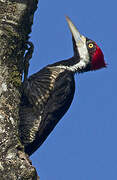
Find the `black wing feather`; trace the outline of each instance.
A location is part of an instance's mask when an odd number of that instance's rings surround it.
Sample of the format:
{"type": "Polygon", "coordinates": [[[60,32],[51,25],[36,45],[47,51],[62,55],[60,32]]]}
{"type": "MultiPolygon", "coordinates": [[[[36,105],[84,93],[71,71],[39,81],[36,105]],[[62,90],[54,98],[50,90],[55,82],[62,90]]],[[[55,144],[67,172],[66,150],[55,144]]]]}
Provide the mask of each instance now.
{"type": "Polygon", "coordinates": [[[33,133],[35,133],[35,137],[32,142],[28,143],[28,141],[25,145],[25,152],[30,155],[41,145],[51,132],[54,128],[58,122],[63,116],[69,108],[73,99],[74,95],[75,87],[74,76],[72,73],[64,71],[61,73],[54,73],[57,75],[55,79],[55,81],[53,81],[53,88],[50,88],[50,84],[52,83],[50,78],[53,72],[53,69],[52,71],[45,69],[38,74],[38,80],[37,78],[37,74],[34,75],[29,79],[28,84],[31,87],[26,90],[26,94],[29,99],[30,103],[33,102],[34,104],[33,106],[36,106],[38,117],[40,116],[41,117],[40,122],[38,126],[38,130],[33,133]],[[48,97],[47,95],[45,99],[44,98],[46,94],[48,90],[48,97]],[[31,97],[33,93],[33,97],[32,99],[31,97]],[[36,100],[32,101],[33,98],[36,100]],[[38,103],[35,104],[34,101],[38,103]],[[30,90],[28,89],[32,89],[32,91],[30,90]],[[36,94],[38,94],[38,98],[37,96],[36,94]]]}

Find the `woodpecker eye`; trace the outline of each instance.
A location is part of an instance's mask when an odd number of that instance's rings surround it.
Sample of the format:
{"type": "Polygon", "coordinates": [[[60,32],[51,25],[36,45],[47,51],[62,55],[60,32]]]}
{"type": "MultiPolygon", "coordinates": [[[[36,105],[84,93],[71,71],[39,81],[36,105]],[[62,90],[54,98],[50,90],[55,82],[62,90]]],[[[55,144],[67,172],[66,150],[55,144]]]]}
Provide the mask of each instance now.
{"type": "Polygon", "coordinates": [[[95,52],[96,48],[96,46],[95,42],[94,42],[91,40],[87,40],[87,47],[89,51],[90,54],[94,52],[95,52]]]}
{"type": "Polygon", "coordinates": [[[94,47],[93,43],[89,43],[88,46],[90,49],[94,47]]]}

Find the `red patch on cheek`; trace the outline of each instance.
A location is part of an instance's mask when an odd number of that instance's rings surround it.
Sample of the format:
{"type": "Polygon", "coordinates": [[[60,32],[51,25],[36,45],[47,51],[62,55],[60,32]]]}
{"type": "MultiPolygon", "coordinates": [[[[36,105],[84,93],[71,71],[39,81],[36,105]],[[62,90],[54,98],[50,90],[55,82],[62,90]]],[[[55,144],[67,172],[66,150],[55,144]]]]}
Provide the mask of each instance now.
{"type": "Polygon", "coordinates": [[[96,45],[96,50],[93,55],[92,57],[91,68],[92,70],[96,70],[101,68],[106,67],[106,64],[104,60],[104,56],[100,48],[96,45]]]}

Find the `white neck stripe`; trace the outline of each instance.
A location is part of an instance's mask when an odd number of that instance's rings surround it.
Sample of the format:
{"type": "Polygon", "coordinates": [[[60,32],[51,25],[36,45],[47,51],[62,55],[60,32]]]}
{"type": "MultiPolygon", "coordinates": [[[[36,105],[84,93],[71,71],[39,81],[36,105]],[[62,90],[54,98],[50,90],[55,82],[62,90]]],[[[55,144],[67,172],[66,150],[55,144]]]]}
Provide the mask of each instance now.
{"type": "Polygon", "coordinates": [[[86,67],[89,62],[89,58],[90,60],[89,55],[86,44],[86,39],[83,35],[81,38],[82,38],[82,44],[79,40],[76,44],[77,50],[79,54],[80,58],[80,62],[79,62],[76,64],[72,66],[67,66],[61,65],[57,67],[62,68],[73,72],[77,72],[79,70],[84,70],[82,69],[86,68],[86,67]]]}
{"type": "Polygon", "coordinates": [[[79,60],[81,61],[76,64],[72,66],[68,66],[62,65],[56,66],[56,67],[67,70],[74,72],[78,72],[76,71],[81,70],[85,68],[89,62],[89,55],[87,58],[79,60]]]}

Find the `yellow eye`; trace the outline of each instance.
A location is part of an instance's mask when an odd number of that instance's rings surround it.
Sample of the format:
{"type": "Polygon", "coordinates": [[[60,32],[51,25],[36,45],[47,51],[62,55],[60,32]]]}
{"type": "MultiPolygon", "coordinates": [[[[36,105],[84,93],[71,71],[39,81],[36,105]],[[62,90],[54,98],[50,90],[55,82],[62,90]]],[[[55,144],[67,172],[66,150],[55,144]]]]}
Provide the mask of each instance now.
{"type": "Polygon", "coordinates": [[[90,48],[93,48],[94,44],[93,46],[93,43],[92,43],[88,44],[89,49],[90,48]]]}

